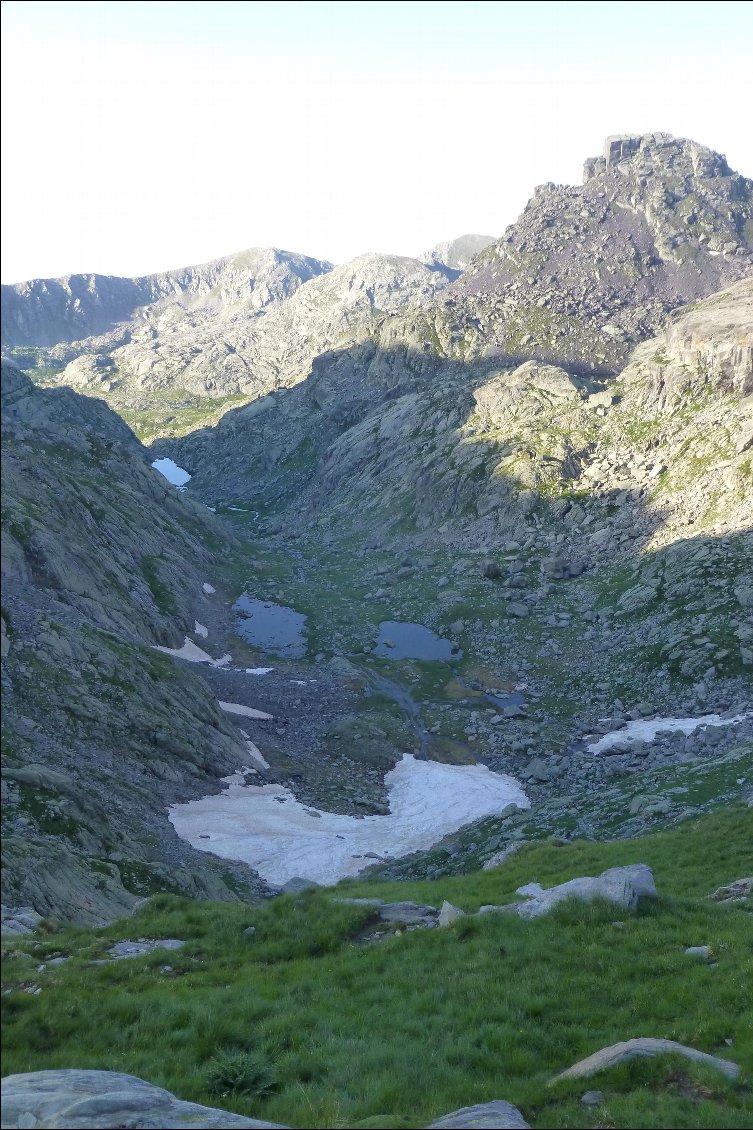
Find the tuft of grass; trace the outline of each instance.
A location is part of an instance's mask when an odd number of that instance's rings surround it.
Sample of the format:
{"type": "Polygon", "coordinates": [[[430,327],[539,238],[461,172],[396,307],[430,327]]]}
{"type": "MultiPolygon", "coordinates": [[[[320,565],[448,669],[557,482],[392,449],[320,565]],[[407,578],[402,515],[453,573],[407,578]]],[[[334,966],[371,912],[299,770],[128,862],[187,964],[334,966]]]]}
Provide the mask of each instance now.
{"type": "Polygon", "coordinates": [[[278,1082],[273,1066],[262,1056],[256,1052],[234,1049],[220,1050],[208,1061],[204,1070],[205,1085],[209,1093],[219,1098],[234,1096],[263,1097],[275,1089],[278,1082]]]}

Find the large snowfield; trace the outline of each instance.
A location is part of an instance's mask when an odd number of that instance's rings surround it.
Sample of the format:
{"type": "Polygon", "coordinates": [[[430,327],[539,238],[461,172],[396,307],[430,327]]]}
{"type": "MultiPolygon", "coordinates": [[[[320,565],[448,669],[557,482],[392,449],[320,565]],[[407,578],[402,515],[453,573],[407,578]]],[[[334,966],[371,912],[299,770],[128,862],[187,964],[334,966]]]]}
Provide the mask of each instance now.
{"type": "Polygon", "coordinates": [[[239,773],[227,779],[230,787],[222,793],[171,807],[170,818],[179,836],[197,848],[230,859],[246,862],[270,883],[279,887],[295,876],[330,886],[382,859],[397,858],[429,847],[468,823],[498,814],[509,804],[528,809],[529,801],[516,781],[507,775],[497,774],[482,765],[456,766],[421,760],[407,754],[384,778],[389,790],[389,815],[357,817],[323,812],[302,805],[291,792],[277,785],[245,786],[239,773]]]}

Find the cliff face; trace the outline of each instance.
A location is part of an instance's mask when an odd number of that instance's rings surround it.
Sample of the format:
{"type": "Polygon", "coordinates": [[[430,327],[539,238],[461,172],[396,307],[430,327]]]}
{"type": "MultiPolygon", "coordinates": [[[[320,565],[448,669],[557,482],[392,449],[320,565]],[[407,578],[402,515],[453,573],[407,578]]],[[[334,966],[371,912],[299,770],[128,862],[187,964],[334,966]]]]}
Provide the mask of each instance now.
{"type": "MultiPolygon", "coordinates": [[[[150,466],[149,457],[125,424],[100,401],[84,398],[69,389],[39,390],[17,370],[2,366],[3,651],[3,902],[82,922],[96,922],[129,909],[143,890],[166,889],[221,898],[235,898],[218,868],[177,840],[163,813],[168,802],[216,788],[217,775],[235,770],[246,751],[203,681],[148,645],[179,645],[202,613],[202,585],[226,536],[204,508],[178,494],[150,466]]],[[[249,892],[255,886],[248,870],[236,878],[249,892]]]]}

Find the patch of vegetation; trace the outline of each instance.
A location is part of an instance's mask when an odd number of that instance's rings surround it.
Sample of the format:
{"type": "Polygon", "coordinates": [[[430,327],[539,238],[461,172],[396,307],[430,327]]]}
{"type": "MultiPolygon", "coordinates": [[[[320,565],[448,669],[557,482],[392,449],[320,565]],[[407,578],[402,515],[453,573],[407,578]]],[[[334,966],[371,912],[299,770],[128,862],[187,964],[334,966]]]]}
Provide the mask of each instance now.
{"type": "Polygon", "coordinates": [[[259,906],[200,903],[166,894],[154,897],[129,920],[98,930],[71,928],[43,939],[9,943],[4,976],[4,1072],[75,1066],[131,1072],[190,1099],[291,1125],[418,1127],[454,1107],[503,1097],[517,1104],[535,1127],[744,1127],[750,1125],[753,1099],[748,1083],[753,1065],[753,1011],[745,987],[751,978],[750,913],[741,905],[719,905],[706,898],[713,889],[753,870],[748,811],[738,807],[628,842],[529,845],[495,871],[411,883],[350,881],[337,889],[279,898],[259,906]],[[373,921],[372,908],[334,903],[331,895],[454,903],[471,912],[484,903],[509,902],[522,882],[554,883],[638,860],[652,865],[661,898],[632,915],[605,904],[565,904],[548,918],[530,922],[506,915],[488,915],[445,929],[394,934],[371,946],[360,940],[373,921]],[[670,1038],[741,1063],[744,1074],[738,1085],[679,1060],[637,1061],[584,1082],[549,1085],[554,1074],[599,1048],[638,1034],[670,1038]],[[165,964],[165,953],[95,967],[88,963],[114,941],[133,936],[182,937],[187,944],[165,964]],[[686,957],[685,946],[710,944],[715,966],[686,957]],[[590,1085],[604,1091],[601,1106],[586,1110],[579,1097],[590,1085]],[[38,974],[36,965],[56,952],[70,956],[66,963],[38,974]],[[30,996],[22,987],[35,979],[42,993],[30,996]]]}
{"type": "Polygon", "coordinates": [[[142,560],[142,573],[151,592],[158,610],[165,615],[174,615],[178,611],[174,596],[160,578],[159,573],[159,557],[153,556],[144,556],[142,560]]]}

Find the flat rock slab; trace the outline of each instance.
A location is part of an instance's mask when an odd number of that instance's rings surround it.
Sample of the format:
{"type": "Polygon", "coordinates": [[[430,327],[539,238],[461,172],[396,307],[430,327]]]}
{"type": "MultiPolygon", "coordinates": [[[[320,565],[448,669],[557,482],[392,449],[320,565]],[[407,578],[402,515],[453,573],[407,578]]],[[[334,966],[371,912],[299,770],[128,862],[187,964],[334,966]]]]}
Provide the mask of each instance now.
{"type": "Polygon", "coordinates": [[[613,1067],[628,1060],[638,1057],[652,1057],[662,1054],[678,1055],[718,1070],[731,1080],[735,1080],[739,1076],[740,1068],[736,1063],[705,1053],[671,1040],[652,1038],[634,1038],[605,1048],[578,1062],[563,1072],[556,1076],[554,1080],[588,1077],[604,1069],[613,1067]]]}
{"type": "Polygon", "coordinates": [[[517,1107],[503,1100],[495,1100],[490,1102],[462,1108],[448,1114],[430,1125],[427,1130],[488,1130],[529,1130],[529,1125],[524,1119],[517,1107]]]}
{"type": "Polygon", "coordinates": [[[172,1094],[137,1077],[108,1071],[65,1069],[11,1075],[2,1080],[2,1130],[16,1130],[19,1126],[41,1130],[106,1130],[125,1125],[133,1130],[245,1130],[252,1128],[280,1128],[280,1124],[246,1118],[226,1111],[179,1100],[172,1094]]]}
{"type": "Polygon", "coordinates": [[[159,949],[172,950],[180,949],[185,945],[184,941],[177,939],[163,939],[159,940],[141,939],[137,941],[124,941],[116,943],[107,951],[113,959],[120,960],[134,958],[149,954],[159,949]]]}

